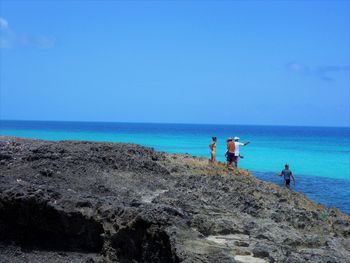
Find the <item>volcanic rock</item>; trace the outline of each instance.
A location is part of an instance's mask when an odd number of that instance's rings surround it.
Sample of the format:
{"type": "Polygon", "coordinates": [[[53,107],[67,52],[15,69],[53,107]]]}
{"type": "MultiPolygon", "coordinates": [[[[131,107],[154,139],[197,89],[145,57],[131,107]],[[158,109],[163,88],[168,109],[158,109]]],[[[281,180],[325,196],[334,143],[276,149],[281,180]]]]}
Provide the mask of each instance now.
{"type": "Polygon", "coordinates": [[[102,143],[79,141],[67,141],[53,142],[0,136],[0,263],[39,262],[146,262],[188,263],[199,262],[328,262],[341,263],[350,262],[350,218],[335,208],[327,208],[309,200],[306,196],[272,184],[258,180],[247,171],[238,169],[228,169],[221,163],[211,167],[206,159],[185,155],[168,154],[134,144],[102,143]]]}

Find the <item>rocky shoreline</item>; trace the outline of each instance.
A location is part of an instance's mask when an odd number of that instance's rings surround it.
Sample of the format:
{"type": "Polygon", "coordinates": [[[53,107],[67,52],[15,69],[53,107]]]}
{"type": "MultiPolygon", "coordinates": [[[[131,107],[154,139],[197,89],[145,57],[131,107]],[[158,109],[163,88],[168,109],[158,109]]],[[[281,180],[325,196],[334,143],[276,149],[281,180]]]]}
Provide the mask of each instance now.
{"type": "Polygon", "coordinates": [[[309,200],[306,196],[257,179],[244,170],[229,170],[222,164],[210,168],[207,159],[157,152],[152,149],[131,144],[102,143],[78,141],[68,141],[52,142],[0,136],[0,262],[122,262],[187,262],[263,262],[350,262],[350,218],[335,208],[328,209],[309,200]]]}

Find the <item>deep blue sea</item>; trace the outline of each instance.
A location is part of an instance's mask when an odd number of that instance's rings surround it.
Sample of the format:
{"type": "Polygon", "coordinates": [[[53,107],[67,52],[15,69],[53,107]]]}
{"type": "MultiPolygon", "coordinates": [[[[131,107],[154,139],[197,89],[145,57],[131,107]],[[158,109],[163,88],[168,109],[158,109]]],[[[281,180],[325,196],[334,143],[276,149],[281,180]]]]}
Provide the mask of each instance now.
{"type": "Polygon", "coordinates": [[[275,174],[282,170],[285,163],[288,163],[296,178],[297,183],[294,190],[305,193],[312,199],[329,207],[335,206],[350,215],[350,128],[317,127],[268,126],[234,125],[162,124],[140,123],[73,122],[29,121],[0,121],[0,135],[5,135],[52,140],[80,140],[122,142],[130,142],[152,147],[157,150],[175,153],[186,153],[209,158],[209,146],[212,136],[218,137],[217,148],[217,158],[223,162],[226,149],[226,137],[240,136],[242,142],[251,141],[249,145],[241,148],[241,153],[245,158],[240,159],[239,166],[252,171],[255,176],[263,180],[271,181],[283,186],[283,180],[275,174]]]}

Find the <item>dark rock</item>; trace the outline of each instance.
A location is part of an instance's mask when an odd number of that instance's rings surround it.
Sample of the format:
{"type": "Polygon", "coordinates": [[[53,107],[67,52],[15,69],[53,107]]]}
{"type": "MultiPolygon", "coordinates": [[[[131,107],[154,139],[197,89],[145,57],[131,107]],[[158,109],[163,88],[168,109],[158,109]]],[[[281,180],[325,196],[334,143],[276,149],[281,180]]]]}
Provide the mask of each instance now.
{"type": "Polygon", "coordinates": [[[236,241],[235,244],[236,246],[243,247],[249,247],[249,243],[242,241],[236,241]]]}
{"type": "Polygon", "coordinates": [[[268,247],[264,247],[258,246],[254,248],[253,251],[254,256],[260,258],[265,258],[269,257],[270,253],[269,255],[269,249],[268,247]]]}
{"type": "Polygon", "coordinates": [[[92,208],[92,203],[89,201],[79,201],[76,203],[76,207],[87,207],[92,208]]]}
{"type": "Polygon", "coordinates": [[[50,177],[54,174],[54,171],[51,169],[43,169],[39,171],[41,175],[45,176],[50,177]]]}
{"type": "Polygon", "coordinates": [[[12,158],[12,156],[8,154],[0,153],[0,160],[11,160],[12,158]]]}
{"type": "Polygon", "coordinates": [[[213,167],[208,165],[207,159],[195,158],[189,155],[176,155],[157,152],[152,149],[132,144],[99,143],[72,141],[50,142],[0,136],[0,262],[22,263],[27,262],[74,262],[100,263],[105,262],[185,262],[189,263],[236,262],[235,256],[255,257],[270,262],[347,262],[350,257],[350,218],[336,209],[327,209],[309,200],[305,196],[256,179],[246,171],[235,169],[229,170],[221,163],[213,167]]]}

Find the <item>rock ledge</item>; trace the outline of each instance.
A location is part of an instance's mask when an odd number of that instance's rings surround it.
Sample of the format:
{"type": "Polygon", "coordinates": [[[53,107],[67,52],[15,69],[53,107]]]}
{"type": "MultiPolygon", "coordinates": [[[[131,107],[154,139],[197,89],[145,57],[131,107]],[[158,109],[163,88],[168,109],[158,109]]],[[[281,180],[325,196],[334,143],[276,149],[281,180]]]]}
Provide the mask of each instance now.
{"type": "Polygon", "coordinates": [[[260,181],[243,170],[227,170],[223,163],[211,168],[208,164],[208,160],[191,156],[162,153],[139,145],[72,141],[51,142],[10,137],[0,137],[0,262],[126,262],[166,262],[170,263],[187,262],[294,262],[350,262],[350,218],[336,209],[328,209],[307,199],[304,195],[281,188],[273,184],[260,181]]]}

